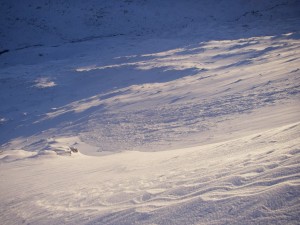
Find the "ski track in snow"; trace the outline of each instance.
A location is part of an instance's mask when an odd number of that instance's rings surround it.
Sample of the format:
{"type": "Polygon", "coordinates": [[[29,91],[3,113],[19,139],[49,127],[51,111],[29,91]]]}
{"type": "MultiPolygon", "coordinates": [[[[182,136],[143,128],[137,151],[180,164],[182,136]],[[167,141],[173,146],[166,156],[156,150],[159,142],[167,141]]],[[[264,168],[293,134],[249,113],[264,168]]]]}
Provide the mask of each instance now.
{"type": "Polygon", "coordinates": [[[0,223],[4,225],[17,224],[50,224],[157,225],[286,224],[299,224],[300,200],[299,176],[300,130],[299,112],[300,108],[300,38],[299,2],[292,0],[230,2],[230,8],[227,1],[195,0],[165,2],[155,1],[104,1],[89,0],[90,5],[83,1],[65,2],[61,5],[48,1],[24,1],[19,3],[6,0],[0,3],[0,58],[0,223]]]}

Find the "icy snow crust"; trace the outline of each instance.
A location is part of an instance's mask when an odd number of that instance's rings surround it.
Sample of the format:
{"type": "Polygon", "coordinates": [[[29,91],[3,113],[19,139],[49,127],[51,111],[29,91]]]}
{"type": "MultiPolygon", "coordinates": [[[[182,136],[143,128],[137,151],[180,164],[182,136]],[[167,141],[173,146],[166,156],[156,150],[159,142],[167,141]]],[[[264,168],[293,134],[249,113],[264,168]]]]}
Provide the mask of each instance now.
{"type": "Polygon", "coordinates": [[[299,181],[300,125],[299,114],[300,104],[300,2],[295,0],[259,1],[216,1],[212,0],[162,1],[44,1],[2,1],[0,7],[0,102],[0,224],[102,224],[107,225],[164,224],[298,224],[300,205],[299,181]]]}

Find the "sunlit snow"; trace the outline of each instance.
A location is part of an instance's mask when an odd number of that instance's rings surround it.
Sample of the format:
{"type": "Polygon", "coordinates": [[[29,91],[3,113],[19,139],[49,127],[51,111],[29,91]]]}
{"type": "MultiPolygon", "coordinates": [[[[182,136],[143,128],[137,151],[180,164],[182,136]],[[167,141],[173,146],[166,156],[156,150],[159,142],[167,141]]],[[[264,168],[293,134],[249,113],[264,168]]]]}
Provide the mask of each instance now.
{"type": "Polygon", "coordinates": [[[145,0],[107,1],[103,0],[73,1],[4,1],[0,3],[0,216],[0,224],[27,224],[176,225],[214,225],[299,224],[300,196],[299,176],[300,130],[300,2],[296,0],[256,1],[198,0],[172,1],[145,0]]]}

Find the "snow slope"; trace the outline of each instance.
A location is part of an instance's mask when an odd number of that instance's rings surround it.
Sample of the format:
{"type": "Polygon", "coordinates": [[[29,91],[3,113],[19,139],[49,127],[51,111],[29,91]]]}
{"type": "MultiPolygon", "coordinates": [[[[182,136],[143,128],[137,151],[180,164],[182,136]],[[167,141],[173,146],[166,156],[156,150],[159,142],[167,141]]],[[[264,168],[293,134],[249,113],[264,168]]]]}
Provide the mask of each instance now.
{"type": "MultiPolygon", "coordinates": [[[[67,45],[56,50],[41,47],[36,51],[37,58],[40,51],[48,60],[33,64],[35,59],[27,63],[2,68],[1,90],[1,115],[3,119],[0,140],[4,148],[13,149],[37,150],[48,148],[48,139],[64,136],[75,137],[79,136],[83,141],[98,147],[99,151],[150,150],[174,149],[234,138],[298,121],[299,77],[299,40],[295,37],[298,33],[290,33],[281,35],[222,40],[200,41],[196,39],[186,40],[187,44],[180,39],[165,39],[117,38],[67,45]],[[153,46],[168,49],[150,53],[153,46]],[[64,59],[52,59],[57,56],[66,55],[64,59]],[[273,114],[268,114],[274,107],[273,114]]],[[[29,54],[36,54],[29,49],[19,53],[18,60],[23,59],[29,54]]],[[[3,55],[4,60],[17,60],[11,52],[3,55]]]]}
{"type": "Polygon", "coordinates": [[[142,224],[297,224],[299,220],[299,123],[294,123],[245,137],[224,142],[185,149],[157,152],[125,152],[109,156],[97,157],[78,155],[72,157],[52,156],[32,156],[24,160],[1,164],[1,181],[1,220],[3,224],[142,224]]]}
{"type": "Polygon", "coordinates": [[[214,0],[162,1],[63,1],[5,1],[1,1],[0,108],[0,218],[2,224],[227,224],[298,224],[300,206],[299,171],[300,49],[300,4],[297,0],[237,1],[214,0]],[[79,154],[70,150],[79,149],[79,154]]]}
{"type": "Polygon", "coordinates": [[[158,0],[114,0],[110,1],[102,0],[64,0],[63,2],[58,0],[34,0],[20,1],[2,0],[0,4],[0,39],[1,37],[0,49],[7,49],[13,51],[30,47],[47,45],[54,46],[60,45],[64,43],[71,43],[109,37],[133,35],[142,36],[162,37],[172,35],[178,35],[192,28],[193,32],[200,33],[208,27],[213,27],[230,22],[238,23],[240,25],[247,25],[248,22],[258,22],[262,25],[269,25],[271,30],[278,32],[278,22],[286,21],[290,19],[294,19],[300,14],[299,3],[297,0],[268,0],[262,1],[252,0],[248,1],[242,0],[190,0],[180,1],[166,0],[162,1],[158,0]]]}

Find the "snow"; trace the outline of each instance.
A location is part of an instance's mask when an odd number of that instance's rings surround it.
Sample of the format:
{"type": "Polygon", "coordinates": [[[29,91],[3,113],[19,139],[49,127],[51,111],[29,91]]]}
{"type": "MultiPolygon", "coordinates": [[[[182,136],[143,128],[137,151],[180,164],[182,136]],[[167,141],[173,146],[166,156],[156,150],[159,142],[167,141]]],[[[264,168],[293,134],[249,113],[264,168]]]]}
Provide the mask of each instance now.
{"type": "Polygon", "coordinates": [[[7,224],[32,223],[45,224],[51,223],[56,224],[165,224],[221,224],[225,223],[236,224],[258,224],[262,223],[271,224],[296,224],[299,220],[298,208],[299,204],[299,123],[294,123],[260,133],[233,140],[191,148],[156,152],[142,152],[130,151],[99,157],[79,155],[51,158],[33,158],[0,165],[5,174],[1,173],[1,211],[2,223],[7,224]]]}
{"type": "Polygon", "coordinates": [[[300,129],[299,112],[300,79],[299,1],[294,0],[259,1],[192,0],[184,1],[66,1],[62,3],[44,0],[40,1],[1,1],[0,90],[0,217],[1,224],[182,224],[298,224],[300,207],[299,178],[300,129]]]}

